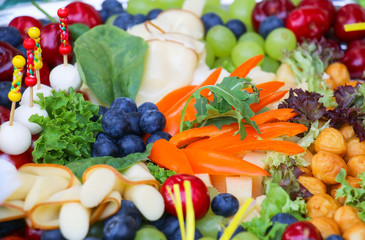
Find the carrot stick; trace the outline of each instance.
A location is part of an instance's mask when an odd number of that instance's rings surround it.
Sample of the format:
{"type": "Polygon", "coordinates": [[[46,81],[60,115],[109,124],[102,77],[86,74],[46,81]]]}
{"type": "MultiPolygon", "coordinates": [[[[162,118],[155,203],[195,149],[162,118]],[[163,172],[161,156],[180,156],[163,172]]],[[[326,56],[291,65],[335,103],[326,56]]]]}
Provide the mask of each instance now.
{"type": "Polygon", "coordinates": [[[278,109],[272,110],[258,114],[252,117],[251,120],[256,122],[257,125],[262,124],[267,122],[280,121],[287,121],[293,117],[294,117],[298,114],[294,112],[293,113],[293,109],[287,108],[280,108],[282,109],[278,109]]]}
{"type": "Polygon", "coordinates": [[[279,91],[270,94],[260,99],[261,100],[257,103],[252,103],[250,106],[251,110],[255,112],[255,113],[259,111],[266,106],[281,99],[288,91],[279,91]]]}
{"type": "Polygon", "coordinates": [[[253,164],[232,155],[216,151],[197,149],[181,149],[187,157],[190,163],[193,170],[194,174],[199,174],[206,173],[216,175],[238,175],[261,176],[269,176],[269,174],[263,169],[253,164]]]}
{"type": "Polygon", "coordinates": [[[197,128],[193,128],[185,131],[180,132],[174,135],[169,141],[171,143],[177,147],[179,148],[187,145],[192,142],[197,141],[197,140],[209,137],[217,136],[232,130],[236,130],[237,128],[237,124],[232,124],[228,125],[225,125],[219,130],[216,126],[212,125],[197,128]]]}
{"type": "Polygon", "coordinates": [[[197,87],[194,85],[188,85],[190,86],[185,86],[177,89],[173,91],[168,94],[156,104],[160,112],[164,113],[166,112],[176,103],[183,97],[189,93],[194,89],[197,87]]]}
{"type": "Polygon", "coordinates": [[[193,174],[192,169],[186,156],[183,152],[174,145],[164,139],[160,139],[153,143],[153,146],[149,158],[151,161],[161,166],[177,172],[178,173],[193,174]]]}
{"type": "Polygon", "coordinates": [[[219,151],[220,151],[232,154],[241,153],[248,150],[259,150],[274,151],[283,153],[289,155],[293,155],[298,154],[304,152],[303,148],[297,144],[289,141],[271,140],[254,140],[252,141],[244,141],[243,140],[241,144],[234,145],[230,145],[223,148],[220,148],[219,151]]]}
{"type": "Polygon", "coordinates": [[[263,59],[263,55],[258,55],[249,59],[234,70],[230,75],[230,76],[234,76],[238,77],[245,78],[250,71],[255,67],[256,67],[259,62],[263,59]]]}
{"type": "MultiPolygon", "coordinates": [[[[268,82],[256,85],[257,89],[262,90],[259,92],[260,98],[261,98],[266,96],[272,93],[277,91],[278,90],[283,86],[285,85],[285,83],[280,81],[272,81],[268,82]]],[[[254,92],[252,88],[250,87],[246,89],[244,89],[248,92],[252,93],[254,92]]]]}

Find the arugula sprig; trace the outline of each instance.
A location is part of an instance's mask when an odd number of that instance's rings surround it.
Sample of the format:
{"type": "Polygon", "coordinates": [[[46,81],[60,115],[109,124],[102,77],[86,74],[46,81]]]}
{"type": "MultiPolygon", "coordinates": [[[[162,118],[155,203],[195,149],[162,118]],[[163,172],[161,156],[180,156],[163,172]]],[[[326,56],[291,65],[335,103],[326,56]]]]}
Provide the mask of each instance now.
{"type": "Polygon", "coordinates": [[[256,114],[250,109],[250,104],[254,103],[259,101],[259,91],[255,85],[251,84],[251,80],[249,79],[234,77],[225,77],[221,83],[214,85],[205,86],[198,89],[190,96],[185,105],[181,115],[180,130],[181,131],[195,127],[198,127],[210,125],[214,125],[220,129],[224,125],[237,122],[239,126],[239,130],[235,134],[240,134],[241,140],[245,138],[247,134],[244,125],[247,124],[255,128],[256,131],[259,132],[258,125],[249,119],[256,114]],[[194,97],[196,101],[194,106],[197,111],[196,118],[192,121],[184,121],[185,114],[189,103],[194,97]],[[208,97],[201,95],[201,91],[208,88],[214,97],[211,102],[208,97]],[[250,94],[247,90],[243,90],[251,86],[254,92],[250,94]]]}

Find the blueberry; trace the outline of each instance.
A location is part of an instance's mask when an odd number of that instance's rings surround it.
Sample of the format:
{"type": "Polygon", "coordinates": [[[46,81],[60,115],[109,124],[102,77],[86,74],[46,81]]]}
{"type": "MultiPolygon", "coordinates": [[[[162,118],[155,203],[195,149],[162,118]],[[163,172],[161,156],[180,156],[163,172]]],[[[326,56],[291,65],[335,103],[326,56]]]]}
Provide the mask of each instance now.
{"type": "Polygon", "coordinates": [[[118,97],[120,98],[116,98],[110,106],[110,109],[115,109],[119,111],[123,111],[126,113],[133,112],[137,112],[137,106],[135,102],[131,99],[127,97],[118,97]]]}
{"type": "Polygon", "coordinates": [[[289,225],[293,223],[299,221],[296,218],[289,214],[283,213],[279,213],[275,215],[271,219],[273,223],[278,222],[283,224],[287,224],[289,225]]]}
{"type": "Polygon", "coordinates": [[[105,23],[109,17],[109,14],[107,10],[103,9],[99,10],[101,11],[98,11],[103,23],[105,23]]]}
{"type": "Polygon", "coordinates": [[[148,12],[147,17],[148,20],[152,20],[156,18],[162,11],[162,9],[153,9],[148,12]]]}
{"type": "Polygon", "coordinates": [[[144,133],[143,132],[140,127],[139,124],[141,118],[141,114],[137,112],[131,112],[127,114],[130,122],[131,130],[131,134],[132,134],[140,136],[144,133]]]}
{"type": "Polygon", "coordinates": [[[98,115],[92,117],[91,120],[92,121],[96,122],[100,117],[101,116],[105,114],[105,112],[109,110],[107,107],[103,106],[100,105],[98,111],[98,115]]]}
{"type": "Polygon", "coordinates": [[[168,214],[170,213],[165,212],[164,213],[158,220],[154,221],[150,221],[149,223],[154,226],[158,229],[160,230],[164,228],[163,227],[166,223],[169,218],[173,215],[168,214]]]}
{"type": "MultiPolygon", "coordinates": [[[[8,94],[11,87],[11,82],[9,81],[0,81],[0,105],[6,108],[10,109],[12,104],[8,97],[8,94]]],[[[25,88],[23,87],[21,87],[21,92],[22,94],[25,90],[25,88]]],[[[17,104],[18,106],[18,103],[17,104]]]]}
{"type": "Polygon", "coordinates": [[[123,216],[115,215],[108,220],[110,221],[105,221],[104,225],[103,234],[103,239],[108,240],[115,240],[119,239],[128,240],[133,240],[136,234],[137,230],[137,228],[135,220],[130,216],[127,215],[123,216]]]}
{"type": "Polygon", "coordinates": [[[24,219],[18,219],[9,221],[1,222],[0,223],[0,238],[6,237],[5,236],[9,233],[16,230],[20,229],[24,229],[25,227],[25,223],[24,219]]]}
{"type": "Polygon", "coordinates": [[[326,239],[327,240],[343,240],[345,239],[341,236],[336,234],[331,234],[333,235],[329,235],[326,239]]]}
{"type": "Polygon", "coordinates": [[[265,38],[269,35],[270,32],[277,28],[285,27],[284,21],[276,16],[272,15],[264,19],[261,23],[259,27],[259,34],[265,38]]]}
{"type": "Polygon", "coordinates": [[[240,20],[238,19],[231,19],[224,25],[233,32],[237,39],[247,31],[246,25],[240,20]]]}
{"type": "Polygon", "coordinates": [[[27,51],[24,47],[22,43],[20,44],[16,47],[22,54],[24,58],[27,58],[27,51]]]}
{"type": "Polygon", "coordinates": [[[119,151],[122,157],[126,156],[132,153],[140,152],[144,152],[146,149],[145,143],[143,141],[139,136],[131,134],[129,134],[122,137],[122,138],[118,140],[118,143],[119,151]]]}
{"type": "Polygon", "coordinates": [[[219,194],[214,197],[211,203],[211,208],[213,212],[217,215],[223,216],[226,217],[230,217],[234,215],[238,210],[239,206],[239,202],[238,199],[231,194],[227,193],[221,193],[223,194],[219,194]]]}
{"type": "Polygon", "coordinates": [[[126,12],[125,12],[118,14],[113,23],[113,25],[114,25],[124,30],[126,30],[131,27],[134,26],[134,19],[132,15],[126,12]]]}
{"type": "MultiPolygon", "coordinates": [[[[241,232],[243,232],[246,230],[244,229],[243,228],[240,224],[240,226],[238,226],[232,235],[230,239],[231,239],[236,235],[241,232]]],[[[217,240],[220,239],[223,234],[223,229],[222,229],[218,232],[217,236],[217,240]]]]}
{"type": "Polygon", "coordinates": [[[223,25],[223,21],[222,20],[217,14],[213,13],[210,12],[203,15],[201,19],[203,23],[205,28],[205,32],[206,32],[212,27],[216,25],[223,25]]]}
{"type": "Polygon", "coordinates": [[[15,47],[17,47],[20,43],[21,45],[21,37],[20,33],[16,28],[12,27],[0,27],[0,41],[3,41],[8,43],[15,47]]]}
{"type": "Polygon", "coordinates": [[[171,137],[171,135],[165,132],[161,131],[157,131],[157,132],[152,133],[148,138],[146,142],[146,145],[150,144],[148,143],[153,143],[158,140],[161,139],[166,139],[168,141],[171,137]]]}
{"type": "Polygon", "coordinates": [[[126,200],[122,200],[120,209],[119,209],[117,213],[112,216],[108,218],[104,221],[104,224],[106,224],[110,221],[115,217],[118,216],[120,217],[129,216],[133,218],[136,224],[137,229],[139,229],[141,227],[142,221],[142,216],[140,212],[136,207],[132,201],[126,200]]]}
{"type": "Polygon", "coordinates": [[[118,11],[122,10],[123,12],[123,7],[121,3],[116,0],[106,0],[102,3],[101,7],[102,5],[102,10],[107,10],[105,11],[110,12],[115,11],[115,9],[120,10],[118,11]]]}
{"type": "MultiPolygon", "coordinates": [[[[181,237],[181,231],[182,230],[178,229],[173,236],[174,237],[168,238],[171,239],[175,240],[179,240],[183,239],[181,237]]],[[[195,231],[194,240],[197,240],[203,237],[203,236],[200,231],[196,228],[195,227],[195,231]]]]}
{"type": "Polygon", "coordinates": [[[65,238],[63,237],[61,231],[60,233],[60,229],[56,229],[52,230],[43,230],[41,234],[41,240],[64,240],[65,238]]]}
{"type": "Polygon", "coordinates": [[[44,26],[52,22],[48,19],[39,19],[40,23],[41,21],[42,26],[44,26]]]}
{"type": "Polygon", "coordinates": [[[102,120],[102,126],[105,132],[110,136],[115,139],[118,139],[122,137],[130,132],[130,126],[129,121],[127,117],[127,114],[114,109],[110,109],[103,115],[102,120]]]}
{"type": "Polygon", "coordinates": [[[177,218],[175,216],[169,215],[166,220],[164,225],[163,225],[161,229],[158,230],[162,231],[164,235],[165,233],[166,238],[169,239],[173,239],[174,235],[175,235],[176,231],[180,231],[179,223],[177,218]]]}
{"type": "Polygon", "coordinates": [[[119,155],[118,148],[116,144],[114,142],[112,138],[107,135],[103,133],[99,133],[93,145],[92,156],[95,157],[109,156],[118,157],[119,155]]]}
{"type": "Polygon", "coordinates": [[[158,110],[157,106],[154,103],[150,102],[146,102],[142,104],[138,107],[137,111],[142,114],[143,114],[149,110],[158,110]]]}
{"type": "Polygon", "coordinates": [[[156,110],[148,110],[148,111],[144,113],[141,117],[140,124],[141,129],[146,133],[152,133],[158,131],[160,131],[164,129],[166,123],[166,119],[164,115],[160,112],[156,110]]]}
{"type": "Polygon", "coordinates": [[[135,15],[134,16],[134,24],[136,25],[144,22],[148,19],[147,18],[145,15],[141,14],[137,14],[135,15]]]}

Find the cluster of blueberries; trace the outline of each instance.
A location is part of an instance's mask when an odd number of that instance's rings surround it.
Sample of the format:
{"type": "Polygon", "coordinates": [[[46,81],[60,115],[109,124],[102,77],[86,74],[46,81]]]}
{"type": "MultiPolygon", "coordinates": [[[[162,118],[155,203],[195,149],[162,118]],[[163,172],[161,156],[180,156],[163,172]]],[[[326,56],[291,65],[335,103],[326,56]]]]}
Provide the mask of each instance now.
{"type": "Polygon", "coordinates": [[[145,22],[147,20],[151,20],[156,18],[158,14],[163,11],[160,9],[152,9],[147,15],[139,14],[132,15],[124,10],[122,4],[116,0],[105,0],[102,4],[102,8],[99,12],[102,19],[104,23],[105,23],[108,18],[114,15],[116,15],[116,17],[113,22],[113,26],[114,25],[124,30],[126,30],[132,27],[137,24],[145,22]]]}
{"type": "Polygon", "coordinates": [[[0,41],[6,42],[16,48],[22,52],[23,56],[27,57],[26,56],[26,50],[23,45],[20,32],[14,27],[3,26],[1,27],[0,28],[0,41]]]}
{"type": "Polygon", "coordinates": [[[95,143],[93,144],[92,155],[95,157],[108,156],[119,157],[123,157],[135,152],[144,152],[147,144],[152,143],[161,138],[168,140],[172,137],[168,133],[161,131],[164,129],[166,122],[165,116],[159,111],[156,105],[150,102],[143,103],[138,107],[132,99],[125,97],[121,97],[114,100],[109,109],[105,107],[100,106],[99,110],[99,114],[102,115],[101,121],[104,132],[97,135],[95,143]],[[146,133],[151,135],[147,138],[146,143],[140,138],[146,133]]]}

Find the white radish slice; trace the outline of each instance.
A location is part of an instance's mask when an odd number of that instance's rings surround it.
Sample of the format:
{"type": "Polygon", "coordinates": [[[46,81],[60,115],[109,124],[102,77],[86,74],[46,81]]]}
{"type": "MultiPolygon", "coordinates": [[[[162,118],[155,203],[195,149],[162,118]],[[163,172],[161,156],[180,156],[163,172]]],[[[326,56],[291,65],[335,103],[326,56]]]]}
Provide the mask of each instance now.
{"type": "Polygon", "coordinates": [[[12,126],[9,125],[9,122],[6,122],[1,125],[0,132],[0,150],[10,155],[18,155],[23,153],[30,147],[31,143],[31,133],[28,128],[23,125],[19,123],[14,121],[12,126]]]}
{"type": "Polygon", "coordinates": [[[144,217],[150,221],[154,221],[158,219],[163,215],[165,207],[163,198],[159,191],[150,185],[146,185],[142,184],[143,185],[130,186],[125,190],[124,195],[125,198],[133,202],[144,217]]]}
{"type": "Polygon", "coordinates": [[[48,114],[46,110],[42,109],[41,108],[38,104],[34,104],[32,108],[28,105],[22,105],[15,109],[14,114],[14,121],[21,123],[29,129],[32,135],[40,133],[42,131],[42,127],[39,125],[35,123],[29,121],[30,116],[37,114],[40,116],[48,117],[48,114]]]}
{"type": "Polygon", "coordinates": [[[75,240],[80,240],[85,238],[88,232],[89,228],[90,214],[90,210],[86,208],[79,203],[75,202],[70,203],[66,203],[62,205],[59,217],[60,226],[60,230],[62,234],[66,239],[75,240]]]}
{"type": "Polygon", "coordinates": [[[76,67],[71,64],[62,64],[57,66],[53,69],[52,70],[50,74],[50,83],[53,89],[57,91],[64,91],[68,92],[68,90],[71,86],[76,92],[80,89],[82,82],[78,71],[76,67]]]}
{"type": "Polygon", "coordinates": [[[95,207],[112,191],[115,184],[117,180],[115,175],[110,169],[104,168],[98,168],[91,173],[86,180],[82,186],[80,196],[81,203],[86,207],[90,208],[95,207]]]}
{"type": "Polygon", "coordinates": [[[206,0],[185,0],[182,7],[183,10],[187,10],[192,12],[196,14],[197,16],[201,17],[205,6],[206,0]]]}
{"type": "MultiPolygon", "coordinates": [[[[40,98],[36,95],[39,93],[42,93],[44,97],[47,97],[51,95],[52,88],[46,85],[42,84],[41,83],[39,90],[37,87],[33,87],[33,101],[38,101],[39,99],[40,98]]],[[[26,88],[23,94],[22,93],[22,98],[19,104],[22,105],[30,105],[30,87],[26,88]]]]}
{"type": "Polygon", "coordinates": [[[127,179],[131,181],[138,181],[151,180],[155,180],[155,179],[148,169],[145,168],[145,164],[143,163],[137,163],[139,164],[135,164],[130,167],[125,171],[123,172],[123,176],[127,179]]]}
{"type": "Polygon", "coordinates": [[[36,179],[36,176],[29,174],[23,173],[19,173],[18,175],[20,179],[21,183],[21,186],[16,189],[7,199],[8,200],[24,200],[28,193],[32,187],[36,179]]]}

